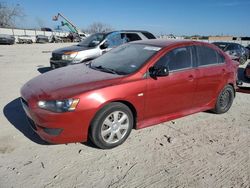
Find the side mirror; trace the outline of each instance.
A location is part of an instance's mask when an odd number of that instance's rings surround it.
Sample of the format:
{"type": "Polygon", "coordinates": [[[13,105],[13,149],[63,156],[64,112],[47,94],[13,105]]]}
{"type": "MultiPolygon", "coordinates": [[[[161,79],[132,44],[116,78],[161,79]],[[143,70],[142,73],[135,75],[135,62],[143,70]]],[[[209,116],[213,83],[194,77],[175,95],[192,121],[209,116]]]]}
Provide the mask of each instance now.
{"type": "Polygon", "coordinates": [[[169,75],[169,71],[167,67],[165,66],[162,66],[158,67],[150,67],[149,70],[150,76],[154,78],[158,77],[162,77],[167,76],[169,75]]]}
{"type": "Polygon", "coordinates": [[[105,41],[100,47],[100,49],[107,49],[108,47],[109,46],[107,41],[105,41]]]}

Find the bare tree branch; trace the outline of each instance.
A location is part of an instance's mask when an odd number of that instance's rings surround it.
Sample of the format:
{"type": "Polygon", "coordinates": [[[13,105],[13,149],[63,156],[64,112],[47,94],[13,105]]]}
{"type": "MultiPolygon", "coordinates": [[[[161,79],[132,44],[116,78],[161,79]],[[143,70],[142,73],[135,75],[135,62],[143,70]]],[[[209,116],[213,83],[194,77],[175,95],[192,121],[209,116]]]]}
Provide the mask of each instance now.
{"type": "Polygon", "coordinates": [[[113,30],[113,29],[110,25],[99,22],[96,22],[92,24],[86,29],[84,29],[81,31],[88,33],[93,34],[91,33],[108,32],[113,30]]]}
{"type": "Polygon", "coordinates": [[[13,5],[15,6],[10,6],[3,2],[0,2],[0,27],[15,27],[16,25],[16,19],[20,19],[24,17],[23,9],[21,8],[19,4],[13,5]]]}

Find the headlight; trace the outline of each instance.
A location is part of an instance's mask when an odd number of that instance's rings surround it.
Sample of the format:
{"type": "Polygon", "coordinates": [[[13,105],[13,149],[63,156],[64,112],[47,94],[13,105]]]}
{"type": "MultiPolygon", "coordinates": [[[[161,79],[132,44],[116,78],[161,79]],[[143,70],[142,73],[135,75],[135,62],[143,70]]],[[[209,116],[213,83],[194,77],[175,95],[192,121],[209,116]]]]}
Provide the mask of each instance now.
{"type": "Polygon", "coordinates": [[[73,59],[77,56],[78,52],[65,52],[62,56],[62,60],[70,61],[75,60],[73,59]]]}
{"type": "Polygon", "coordinates": [[[63,112],[74,111],[76,109],[78,102],[79,104],[79,99],[67,99],[63,100],[59,100],[45,101],[40,101],[39,100],[38,105],[40,108],[55,112],[63,112]]]}

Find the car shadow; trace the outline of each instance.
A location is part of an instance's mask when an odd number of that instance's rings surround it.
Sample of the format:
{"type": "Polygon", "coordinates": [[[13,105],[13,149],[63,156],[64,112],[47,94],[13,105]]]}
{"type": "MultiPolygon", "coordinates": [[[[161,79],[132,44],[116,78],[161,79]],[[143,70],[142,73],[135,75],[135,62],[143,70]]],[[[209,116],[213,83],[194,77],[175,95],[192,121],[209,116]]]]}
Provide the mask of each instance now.
{"type": "Polygon", "coordinates": [[[17,129],[22,133],[29,139],[34,142],[41,145],[52,145],[43,140],[34,132],[30,126],[26,117],[26,115],[22,107],[20,100],[20,98],[17,98],[10,102],[4,107],[3,112],[8,121],[17,129]]]}
{"type": "Polygon", "coordinates": [[[90,147],[96,149],[101,149],[99,148],[95,145],[94,145],[92,141],[88,138],[89,139],[85,142],[80,143],[88,147],[90,147]]]}
{"type": "Polygon", "coordinates": [[[52,70],[51,67],[40,67],[36,70],[42,74],[52,70]]]}

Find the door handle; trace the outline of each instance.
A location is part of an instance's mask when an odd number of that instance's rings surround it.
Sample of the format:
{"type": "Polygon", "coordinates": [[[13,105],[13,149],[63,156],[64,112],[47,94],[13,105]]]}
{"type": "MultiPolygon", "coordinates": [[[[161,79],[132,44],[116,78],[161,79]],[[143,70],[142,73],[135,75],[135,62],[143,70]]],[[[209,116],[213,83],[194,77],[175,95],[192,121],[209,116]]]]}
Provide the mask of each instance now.
{"type": "Polygon", "coordinates": [[[194,76],[193,75],[189,75],[188,77],[188,81],[193,81],[194,80],[194,76]]]}
{"type": "Polygon", "coordinates": [[[226,74],[226,71],[223,67],[222,72],[222,74],[226,74]]]}

